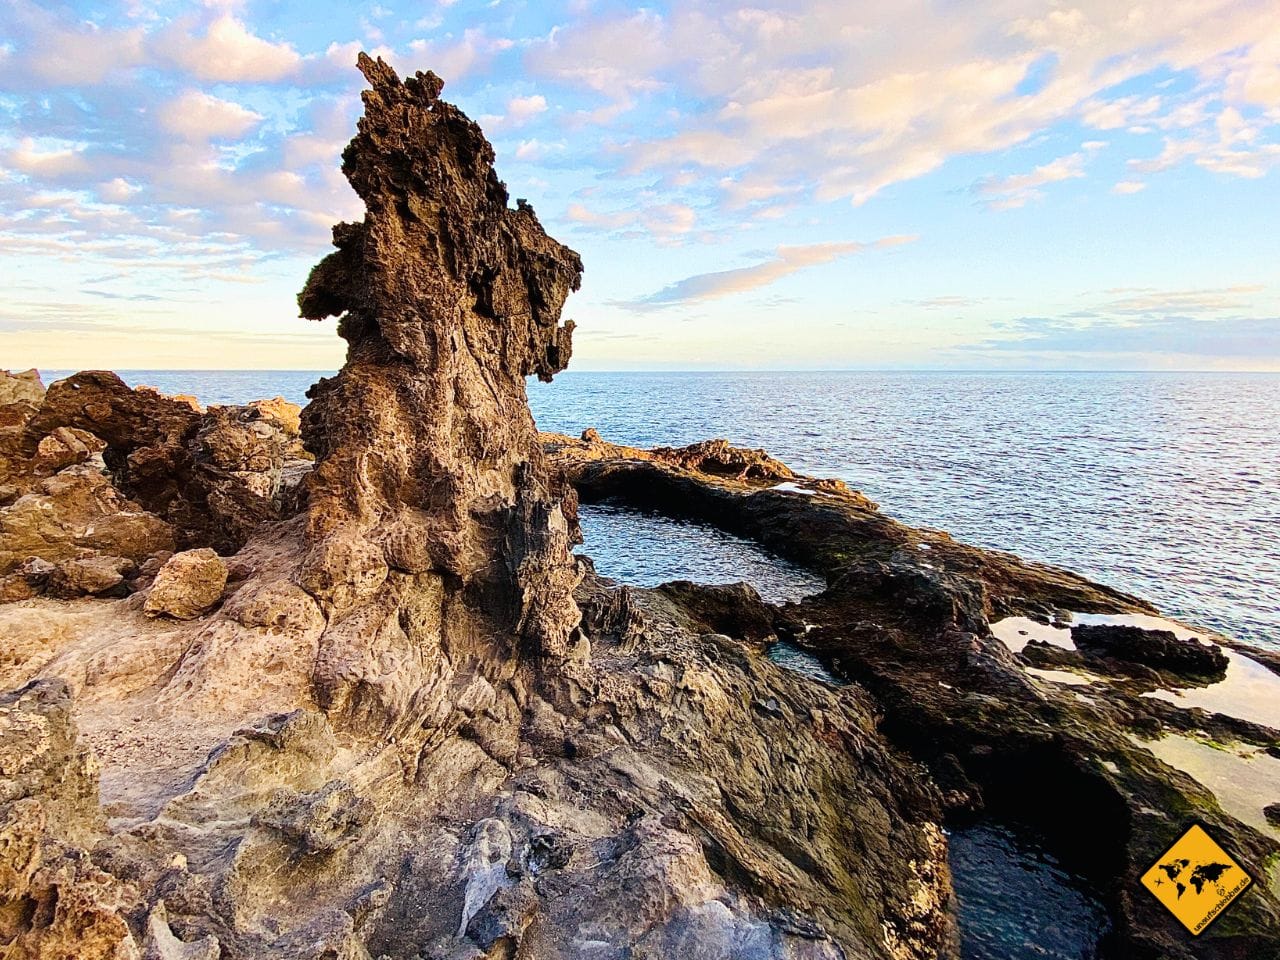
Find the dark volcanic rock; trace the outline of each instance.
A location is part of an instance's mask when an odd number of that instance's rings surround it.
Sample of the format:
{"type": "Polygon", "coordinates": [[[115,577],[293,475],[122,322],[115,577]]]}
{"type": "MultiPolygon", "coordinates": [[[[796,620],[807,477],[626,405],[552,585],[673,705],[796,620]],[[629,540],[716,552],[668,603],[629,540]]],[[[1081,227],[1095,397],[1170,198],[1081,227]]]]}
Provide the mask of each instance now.
{"type": "Polygon", "coordinates": [[[148,388],[131,389],[112,372],[87,370],[52,385],[26,431],[33,436],[60,436],[57,431],[72,427],[104,442],[103,458],[118,489],[173,525],[179,548],[211,547],[224,554],[236,551],[260,523],[285,517],[289,503],[282,473],[291,440],[274,410],[260,403],[241,407],[215,407],[206,413],[191,399],[166,396],[148,388]]]}
{"type": "Polygon", "coordinates": [[[1229,662],[1218,646],[1204,644],[1194,639],[1181,639],[1169,630],[1150,630],[1128,625],[1100,625],[1078,624],[1071,628],[1072,639],[1079,649],[1089,655],[1108,657],[1131,662],[1180,675],[1194,677],[1210,677],[1224,674],[1229,662]]]}
{"type": "Polygon", "coordinates": [[[722,585],[706,585],[685,581],[674,581],[658,587],[659,591],[676,600],[699,628],[707,632],[719,633],[752,641],[761,641],[775,634],[783,617],[778,609],[764,602],[754,588],[745,583],[722,585]]]}
{"type": "Polygon", "coordinates": [[[401,81],[388,65],[361,55],[360,68],[370,83],[358,134],[344,153],[343,170],[367,207],[363,222],[334,227],[335,252],[316,266],[298,300],[304,317],[341,316],[339,331],[350,345],[340,374],[313,387],[302,425],[304,441],[319,462],[309,481],[308,535],[313,545],[301,576],[304,587],[338,611],[374,593],[389,572],[445,575],[465,593],[467,605],[490,616],[496,629],[515,632],[530,654],[564,656],[579,616],[571,594],[578,577],[569,549],[576,534],[574,500],[545,466],[525,394],[526,376],[548,380],[569,362],[572,324],[558,325],[564,299],[579,286],[582,266],[578,255],[549,237],[526,202],[508,208],[508,193],[493,171],[494,152],[476,124],[438,96],[444,83],[431,72],[401,81]]]}
{"type": "MultiPolygon", "coordinates": [[[[586,503],[607,500],[707,523],[752,540],[827,577],[828,590],[788,608],[788,614],[814,626],[804,635],[805,647],[856,688],[869,691],[881,715],[878,727],[893,744],[921,763],[953,816],[962,819],[984,809],[989,816],[1029,821],[1099,890],[1133,890],[1150,863],[1180,832],[1188,815],[1206,821],[1259,876],[1279,849],[1273,840],[1224,815],[1209,792],[1185,777],[1171,782],[1168,769],[1131,740],[1209,724],[1220,735],[1266,746],[1279,734],[1245,723],[1229,723],[1143,696],[1144,683],[1094,683],[1083,697],[1074,688],[1030,678],[1022,664],[1078,668],[1121,663],[1031,642],[1019,658],[990,634],[987,622],[1014,615],[1050,622],[1066,611],[1108,614],[1156,612],[1142,601],[1055,568],[964,545],[939,532],[911,529],[882,514],[864,497],[817,490],[807,477],[794,482],[816,493],[804,497],[763,488],[759,481],[695,470],[652,452],[611,445],[596,436],[580,441],[558,435],[546,437],[547,447],[586,503]]],[[[1108,900],[1115,928],[1109,950],[1144,960],[1280,956],[1280,905],[1261,890],[1255,899],[1239,903],[1236,916],[1192,943],[1152,898],[1122,894],[1108,900]]],[[[1151,667],[1130,663],[1123,672],[1127,681],[1158,675],[1151,667]]],[[[643,592],[632,590],[626,607],[609,615],[630,617],[643,592]]]]}

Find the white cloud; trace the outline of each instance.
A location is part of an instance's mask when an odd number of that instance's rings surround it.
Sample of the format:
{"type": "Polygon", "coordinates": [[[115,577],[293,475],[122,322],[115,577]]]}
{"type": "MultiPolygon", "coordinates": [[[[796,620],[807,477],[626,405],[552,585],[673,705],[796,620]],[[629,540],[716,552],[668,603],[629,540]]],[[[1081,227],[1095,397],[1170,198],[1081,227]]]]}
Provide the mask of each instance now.
{"type": "Polygon", "coordinates": [[[90,168],[81,148],[59,145],[42,145],[31,137],[23,137],[15,147],[3,154],[4,165],[22,174],[32,177],[58,178],[65,175],[85,172],[90,168]]]}
{"type": "Polygon", "coordinates": [[[650,233],[659,242],[670,244],[680,242],[685,236],[693,231],[697,223],[697,212],[686,204],[674,203],[658,204],[641,209],[606,212],[593,211],[582,204],[577,202],[569,204],[564,218],[574,224],[605,232],[612,232],[629,228],[642,228],[650,233]]]}
{"type": "Polygon", "coordinates": [[[32,43],[26,58],[27,67],[45,82],[57,85],[72,85],[102,82],[112,74],[129,69],[145,61],[144,32],[141,28],[119,30],[105,29],[86,23],[69,26],[60,24],[50,16],[42,13],[29,26],[32,43]]]}
{"type": "MultiPolygon", "coordinates": [[[[1084,0],[1047,12],[1033,0],[1010,0],[999,9],[1008,31],[993,30],[992,17],[949,18],[941,30],[937,5],[917,0],[891,5],[852,5],[842,0],[812,0],[800,14],[794,5],[763,0],[746,9],[712,0],[687,0],[665,15],[652,11],[599,13],[558,29],[530,48],[525,66],[536,75],[601,95],[609,101],[597,119],[587,110],[570,116],[577,123],[631,121],[629,134],[615,145],[616,165],[622,174],[700,169],[706,194],[727,177],[751,175],[763,184],[794,184],[822,201],[841,197],[863,204],[893,184],[927,174],[958,155],[991,153],[1022,143],[1059,121],[1077,121],[1096,129],[1129,129],[1141,124],[1172,131],[1196,128],[1235,104],[1273,107],[1268,143],[1280,135],[1280,23],[1256,3],[1191,0],[1161,8],[1158,15],[1130,3],[1084,0]],[[1113,88],[1156,70],[1183,71],[1196,84],[1190,92],[1115,96],[1113,88]],[[642,110],[607,111],[615,103],[674,100],[685,107],[667,123],[642,110]],[[1029,93],[1020,90],[1031,66],[1050,63],[1029,93]]],[[[1250,177],[1271,161],[1255,148],[1246,156],[1209,157],[1210,168],[1250,177]]],[[[746,206],[750,199],[729,196],[726,207],[746,206]]]]}
{"type": "Polygon", "coordinates": [[[872,249],[883,249],[911,242],[917,238],[911,236],[885,237],[871,244],[856,242],[833,242],[796,246],[779,246],[771,259],[747,267],[690,276],[641,299],[618,305],[637,310],[644,311],[711,301],[767,286],[803,269],[827,263],[872,249]]]}
{"type": "Polygon", "coordinates": [[[570,203],[566,213],[566,218],[569,222],[598,229],[610,231],[621,229],[631,225],[636,221],[637,215],[630,211],[622,211],[611,213],[604,213],[593,211],[580,203],[570,203]]]}
{"type": "Polygon", "coordinates": [[[547,101],[543,95],[533,95],[526,97],[516,97],[508,101],[506,109],[506,119],[513,125],[523,125],[533,118],[547,110],[547,101]]]}
{"type": "Polygon", "coordinates": [[[975,189],[979,194],[989,197],[988,207],[997,210],[1018,208],[1030,201],[1042,198],[1043,194],[1040,188],[1050,184],[1084,177],[1089,151],[1082,150],[1053,160],[1037,167],[1029,173],[986,179],[976,184],[975,189]]]}
{"type": "Polygon", "coordinates": [[[264,119],[261,115],[238,104],[195,90],[187,90],[160,108],[159,117],[162,126],[166,131],[189,141],[206,141],[212,139],[238,139],[258,125],[264,119]]]}
{"type": "Polygon", "coordinates": [[[404,57],[397,56],[388,60],[404,73],[432,70],[448,83],[455,82],[484,67],[503,46],[503,40],[491,38],[482,29],[474,28],[465,31],[460,39],[445,38],[438,40],[417,39],[409,43],[410,56],[404,57]]]}
{"type": "Polygon", "coordinates": [[[1118,182],[1112,187],[1112,193],[1120,195],[1129,195],[1134,194],[1146,189],[1148,183],[1141,181],[1126,180],[1118,182]]]}
{"type": "Polygon", "coordinates": [[[160,54],[198,79],[219,82],[269,82],[281,80],[298,70],[303,59],[291,44],[274,43],[257,36],[232,14],[225,13],[209,23],[202,36],[190,36],[184,23],[166,31],[157,39],[155,46],[160,54]]]}
{"type": "Polygon", "coordinates": [[[105,201],[115,203],[122,203],[128,200],[139,192],[141,188],[121,177],[117,177],[99,185],[97,192],[99,197],[105,201]]]}

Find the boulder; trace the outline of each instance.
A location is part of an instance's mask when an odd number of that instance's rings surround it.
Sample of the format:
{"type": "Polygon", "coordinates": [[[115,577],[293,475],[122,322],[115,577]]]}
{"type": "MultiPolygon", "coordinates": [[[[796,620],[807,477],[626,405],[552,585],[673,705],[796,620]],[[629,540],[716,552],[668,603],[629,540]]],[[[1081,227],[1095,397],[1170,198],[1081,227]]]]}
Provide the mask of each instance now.
{"type": "Polygon", "coordinates": [[[776,633],[782,615],[776,608],[764,602],[756,590],[746,583],[722,585],[707,585],[686,581],[675,581],[661,585],[658,590],[677,602],[693,622],[696,628],[708,633],[722,634],[755,642],[762,641],[776,633]]]}
{"type": "Polygon", "coordinates": [[[35,456],[31,464],[32,471],[39,476],[51,475],[67,467],[85,462],[105,449],[105,444],[92,434],[75,428],[59,427],[41,439],[37,444],[35,456]]]}
{"type": "Polygon", "coordinates": [[[36,368],[18,373],[12,373],[7,370],[0,370],[0,405],[24,402],[39,406],[45,394],[45,387],[36,368]]]}
{"type": "Polygon", "coordinates": [[[63,469],[53,476],[37,481],[33,490],[0,511],[0,575],[9,574],[33,557],[54,563],[98,554],[141,562],[157,552],[174,548],[173,527],[121,494],[93,461],[63,469]]]}
{"type": "Polygon", "coordinates": [[[1129,625],[1076,624],[1071,629],[1071,637],[1077,648],[1087,655],[1116,659],[1187,677],[1212,677],[1224,674],[1230,662],[1218,645],[1203,643],[1194,638],[1182,639],[1169,630],[1151,630],[1129,625]]]}
{"type": "Polygon", "coordinates": [[[238,406],[216,406],[205,412],[193,398],[166,396],[150,388],[129,388],[115,373],[86,370],[51,386],[39,411],[25,427],[27,437],[56,437],[46,444],[51,462],[74,455],[66,449],[72,438],[84,442],[87,434],[99,439],[106,466],[119,490],[171,524],[180,547],[210,546],[224,552],[234,552],[262,522],[283,518],[298,501],[285,486],[285,459],[299,455],[293,412],[298,408],[281,400],[238,406]]]}
{"type": "Polygon", "coordinates": [[[144,609],[148,614],[163,615],[182,620],[195,619],[208,611],[219,601],[226,586],[228,573],[225,561],[212,549],[200,548],[174,554],[159,570],[145,602],[144,609]]]}
{"type": "Polygon", "coordinates": [[[127,592],[124,581],[136,571],[136,564],[131,560],[119,556],[97,555],[63,561],[57,564],[48,578],[46,590],[50,596],[66,599],[87,595],[119,595],[127,592]]]}

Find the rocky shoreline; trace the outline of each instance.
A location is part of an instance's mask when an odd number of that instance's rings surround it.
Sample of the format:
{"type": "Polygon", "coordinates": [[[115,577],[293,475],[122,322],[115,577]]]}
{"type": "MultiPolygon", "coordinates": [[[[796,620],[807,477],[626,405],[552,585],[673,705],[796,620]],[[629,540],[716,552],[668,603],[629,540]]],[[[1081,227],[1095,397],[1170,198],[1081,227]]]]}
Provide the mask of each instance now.
{"type": "MultiPolygon", "coordinates": [[[[1083,618],[1158,616],[1151,605],[1075,575],[895,522],[842,482],[800,476],[766,454],[715,442],[649,451],[536,432],[523,391],[526,376],[551,377],[570,361],[572,326],[559,316],[583,269],[577,255],[547,236],[527,203],[511,206],[480,128],[440,98],[442,83],[430,72],[402,82],[385,64],[362,57],[366,111],[343,167],[368,209],[364,222],[334,227],[335,252],[315,268],[298,300],[304,317],[336,316],[350,350],[341,373],[316,385],[304,410],[278,400],[206,409],[90,370],[48,386],[33,372],[0,378],[0,952],[15,958],[370,960],[374,958],[948,958],[960,955],[947,832],[980,817],[1035,825],[1092,885],[1111,921],[1100,955],[1129,959],[1280,957],[1277,833],[1239,819],[1207,788],[1142,746],[1168,734],[1280,752],[1280,730],[1262,718],[1184,707],[1152,693],[1230,683],[1236,659],[1177,633],[1083,618]],[[612,582],[575,555],[578,503],[606,502],[701,522],[750,540],[820,576],[827,588],[798,602],[766,603],[747,585],[674,584],[651,590],[612,582]],[[1136,881],[1191,819],[1203,821],[1259,882],[1194,941],[1136,881]],[[817,658],[841,686],[796,675],[764,654],[780,638],[817,658]],[[1005,642],[1015,617],[1080,642],[1005,642]]],[[[1265,655],[1234,644],[1231,655],[1274,665],[1265,655]]]]}

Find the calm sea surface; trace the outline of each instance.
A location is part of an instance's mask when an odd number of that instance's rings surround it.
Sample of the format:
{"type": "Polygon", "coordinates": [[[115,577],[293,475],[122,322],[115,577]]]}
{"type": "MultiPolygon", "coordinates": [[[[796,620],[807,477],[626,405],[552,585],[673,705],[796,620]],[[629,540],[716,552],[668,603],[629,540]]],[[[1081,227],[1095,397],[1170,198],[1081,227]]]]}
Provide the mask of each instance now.
{"type": "MultiPolygon", "coordinates": [[[[549,384],[530,384],[530,401],[541,429],[575,434],[592,425],[611,441],[643,446],[724,437],[739,445],[761,446],[803,473],[841,477],[904,522],[944,529],[961,539],[1069,568],[1151,599],[1165,612],[1280,650],[1280,375],[1181,373],[570,373],[549,384]]],[[[206,403],[231,403],[280,394],[298,403],[317,374],[296,372],[222,372],[136,371],[122,373],[127,381],[196,395],[206,403]]]]}

